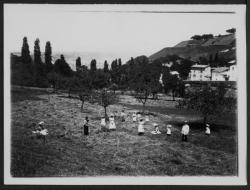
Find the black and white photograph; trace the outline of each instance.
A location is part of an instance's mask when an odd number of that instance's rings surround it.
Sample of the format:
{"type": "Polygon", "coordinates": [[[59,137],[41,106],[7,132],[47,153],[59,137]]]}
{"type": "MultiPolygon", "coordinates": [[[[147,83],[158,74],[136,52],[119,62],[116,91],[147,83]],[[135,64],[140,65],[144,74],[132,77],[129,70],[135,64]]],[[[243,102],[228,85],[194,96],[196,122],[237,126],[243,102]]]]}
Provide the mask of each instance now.
{"type": "Polygon", "coordinates": [[[4,4],[4,179],[6,184],[82,185],[109,184],[170,185],[246,185],[246,180],[246,30],[246,5],[165,5],[73,4],[4,4]]]}

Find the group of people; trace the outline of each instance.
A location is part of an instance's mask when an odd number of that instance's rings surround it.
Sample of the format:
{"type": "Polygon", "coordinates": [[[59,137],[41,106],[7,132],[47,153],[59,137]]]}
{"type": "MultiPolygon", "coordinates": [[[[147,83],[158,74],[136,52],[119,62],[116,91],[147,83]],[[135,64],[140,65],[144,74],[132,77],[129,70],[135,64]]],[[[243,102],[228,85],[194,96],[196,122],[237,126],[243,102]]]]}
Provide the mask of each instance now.
{"type": "MultiPolygon", "coordinates": [[[[133,123],[134,123],[138,121],[138,134],[139,136],[144,135],[145,131],[144,127],[145,123],[145,122],[149,122],[149,117],[145,115],[145,118],[142,117],[140,113],[136,113],[135,111],[132,115],[132,119],[133,123]]],[[[34,134],[39,138],[43,138],[44,142],[46,141],[46,137],[48,134],[48,130],[44,128],[44,122],[42,121],[38,123],[38,128],[34,131],[31,132],[34,134]]],[[[182,137],[182,141],[186,141],[190,131],[190,128],[187,121],[184,121],[184,123],[181,130],[182,137]]],[[[108,127],[109,131],[112,131],[116,130],[116,127],[114,114],[111,114],[109,118],[109,123],[108,127]]],[[[83,132],[85,136],[89,135],[89,120],[87,116],[86,116],[83,123],[83,132]]],[[[162,133],[159,129],[159,125],[157,123],[153,123],[154,129],[151,133],[152,134],[157,135],[162,133]]],[[[106,128],[107,124],[105,116],[104,115],[101,119],[101,126],[102,128],[106,128]]],[[[171,130],[172,126],[173,125],[168,124],[166,127],[167,131],[166,135],[170,136],[172,132],[171,130]]],[[[206,124],[205,134],[209,136],[211,132],[210,129],[210,125],[206,124]]],[[[124,111],[125,110],[122,110],[121,115],[121,122],[125,122],[126,115],[124,111]]]]}
{"type": "MultiPolygon", "coordinates": [[[[145,131],[144,127],[145,123],[145,122],[149,122],[149,117],[147,116],[145,116],[145,118],[142,117],[140,113],[133,112],[132,116],[132,120],[134,123],[138,121],[138,134],[139,136],[144,135],[145,131]]],[[[187,121],[184,121],[184,123],[181,130],[182,137],[182,141],[187,141],[187,137],[189,134],[190,128],[187,121]]],[[[109,123],[108,128],[111,132],[112,131],[116,130],[116,127],[114,114],[111,114],[109,118],[109,123]]],[[[86,117],[83,124],[84,128],[84,135],[89,135],[89,121],[88,117],[86,117]]],[[[159,126],[157,123],[153,123],[154,129],[151,133],[151,134],[158,135],[156,134],[161,134],[161,131],[159,130],[159,126]]],[[[102,128],[106,128],[107,124],[105,116],[104,115],[101,119],[101,126],[102,128]]],[[[170,124],[166,125],[167,133],[166,133],[169,137],[172,133],[171,129],[172,127],[172,125],[170,124]]],[[[121,115],[121,121],[124,122],[125,122],[126,115],[124,111],[125,110],[122,110],[121,115]]],[[[211,132],[210,133],[210,128],[209,124],[206,124],[206,127],[205,134],[209,136],[211,132]]]]}

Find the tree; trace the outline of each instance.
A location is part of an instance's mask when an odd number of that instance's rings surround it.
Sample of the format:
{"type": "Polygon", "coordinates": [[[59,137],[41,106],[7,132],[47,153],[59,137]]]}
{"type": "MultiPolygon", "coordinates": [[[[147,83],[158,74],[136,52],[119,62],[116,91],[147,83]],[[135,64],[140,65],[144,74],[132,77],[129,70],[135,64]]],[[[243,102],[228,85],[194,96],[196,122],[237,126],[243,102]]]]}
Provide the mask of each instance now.
{"type": "Polygon", "coordinates": [[[35,40],[34,47],[34,63],[37,64],[41,64],[42,60],[41,62],[41,57],[40,44],[39,46],[40,40],[38,38],[35,40]]]}
{"type": "Polygon", "coordinates": [[[103,89],[99,92],[97,94],[98,103],[104,108],[105,118],[109,118],[107,116],[107,108],[108,106],[113,104],[117,102],[118,98],[114,93],[110,92],[105,88],[103,89]]]}
{"type": "Polygon", "coordinates": [[[145,111],[145,107],[148,99],[152,96],[152,99],[155,100],[157,96],[156,95],[159,91],[161,87],[160,83],[159,82],[160,72],[158,72],[158,69],[153,69],[157,67],[157,65],[149,64],[148,65],[146,61],[145,63],[141,63],[140,67],[138,68],[138,72],[134,79],[136,80],[134,81],[133,82],[133,89],[135,92],[134,96],[137,100],[139,102],[143,104],[143,108],[142,112],[144,113],[145,111]]]}
{"type": "Polygon", "coordinates": [[[73,76],[74,77],[67,78],[66,82],[67,80],[66,84],[68,91],[68,97],[71,97],[71,92],[74,90],[79,88],[80,86],[79,82],[77,77],[73,76]]]}
{"type": "Polygon", "coordinates": [[[73,72],[68,64],[65,60],[64,56],[62,55],[61,54],[60,59],[57,59],[54,64],[54,71],[59,74],[66,77],[71,77],[73,73],[73,72]]]}
{"type": "Polygon", "coordinates": [[[21,55],[22,61],[24,64],[30,64],[31,62],[31,58],[29,48],[27,37],[24,37],[23,39],[23,43],[21,51],[21,55]]]}
{"type": "Polygon", "coordinates": [[[87,90],[81,90],[79,94],[79,98],[82,104],[81,105],[81,112],[83,112],[83,108],[84,102],[88,100],[89,98],[89,89],[87,90]]]}
{"type": "Polygon", "coordinates": [[[236,30],[235,28],[231,28],[231,29],[226,30],[226,32],[231,34],[235,34],[236,30]]]}
{"type": "Polygon", "coordinates": [[[40,46],[40,42],[38,38],[37,38],[34,43],[34,59],[35,73],[34,78],[35,76],[35,82],[36,86],[43,87],[47,87],[48,85],[48,81],[46,77],[46,70],[45,66],[42,62],[41,55],[40,46]]]}
{"type": "Polygon", "coordinates": [[[191,39],[196,40],[201,40],[203,38],[199,35],[195,35],[191,37],[191,39]]]}
{"type": "Polygon", "coordinates": [[[79,72],[81,71],[81,58],[79,56],[76,60],[76,71],[79,72]]]}
{"type": "Polygon", "coordinates": [[[51,45],[49,41],[46,42],[45,51],[45,59],[46,71],[47,73],[51,72],[53,68],[52,61],[52,50],[51,45]]]}
{"type": "Polygon", "coordinates": [[[175,100],[175,95],[177,91],[178,88],[179,80],[177,76],[178,75],[174,75],[170,74],[169,70],[164,70],[163,75],[163,81],[164,89],[165,93],[167,93],[171,91],[172,95],[172,98],[174,102],[175,100]]]}
{"type": "Polygon", "coordinates": [[[114,92],[118,89],[118,85],[114,83],[112,84],[110,84],[112,85],[108,88],[113,91],[114,95],[116,93],[114,92]]]}
{"type": "Polygon", "coordinates": [[[200,112],[202,115],[204,124],[206,123],[210,116],[217,116],[222,113],[225,113],[226,111],[230,111],[232,108],[236,103],[236,102],[235,98],[225,97],[226,91],[225,86],[213,87],[209,86],[211,85],[207,85],[195,90],[189,90],[185,95],[184,99],[179,101],[179,106],[182,108],[193,109],[200,112]]]}
{"type": "Polygon", "coordinates": [[[105,73],[108,73],[109,71],[109,66],[106,60],[105,60],[104,64],[104,68],[103,69],[105,73]]]}
{"type": "Polygon", "coordinates": [[[92,72],[96,72],[97,68],[96,65],[96,61],[94,58],[92,61],[91,59],[90,68],[91,73],[92,72]]]}

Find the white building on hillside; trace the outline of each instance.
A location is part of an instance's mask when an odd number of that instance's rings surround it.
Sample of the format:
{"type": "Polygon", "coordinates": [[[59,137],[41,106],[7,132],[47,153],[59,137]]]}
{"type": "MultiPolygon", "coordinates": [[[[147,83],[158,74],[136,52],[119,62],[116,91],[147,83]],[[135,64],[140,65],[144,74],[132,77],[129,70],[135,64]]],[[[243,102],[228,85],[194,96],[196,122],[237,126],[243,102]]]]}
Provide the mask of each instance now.
{"type": "Polygon", "coordinates": [[[210,69],[213,71],[211,72],[212,74],[211,80],[214,81],[228,81],[229,79],[229,67],[216,67],[218,68],[214,68],[210,69]]]}
{"type": "Polygon", "coordinates": [[[197,64],[192,66],[189,74],[189,80],[194,81],[210,81],[211,79],[211,67],[208,65],[199,65],[197,64]]]}
{"type": "Polygon", "coordinates": [[[236,81],[237,79],[237,67],[235,63],[233,66],[232,64],[229,68],[228,74],[229,76],[229,81],[236,81]]]}

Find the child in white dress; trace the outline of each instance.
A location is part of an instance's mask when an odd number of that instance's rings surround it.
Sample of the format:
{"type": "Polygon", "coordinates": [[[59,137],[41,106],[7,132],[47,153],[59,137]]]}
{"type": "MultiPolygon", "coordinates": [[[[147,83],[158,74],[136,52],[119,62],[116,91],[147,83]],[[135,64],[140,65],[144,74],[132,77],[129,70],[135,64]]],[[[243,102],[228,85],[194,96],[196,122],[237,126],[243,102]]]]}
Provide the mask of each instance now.
{"type": "Polygon", "coordinates": [[[171,127],[172,127],[169,123],[167,126],[167,135],[170,136],[171,134],[171,127]]]}
{"type": "Polygon", "coordinates": [[[138,135],[143,135],[144,133],[144,123],[143,118],[140,118],[139,124],[138,127],[138,135]]]}
{"type": "Polygon", "coordinates": [[[114,119],[114,115],[112,113],[109,119],[109,130],[116,130],[116,127],[114,119]]]}
{"type": "Polygon", "coordinates": [[[135,122],[137,121],[137,117],[135,111],[132,115],[132,119],[134,123],[135,122]]]}
{"type": "Polygon", "coordinates": [[[185,121],[181,131],[182,135],[182,141],[187,141],[187,137],[189,133],[190,128],[187,121],[185,121]]]}
{"type": "Polygon", "coordinates": [[[105,128],[106,126],[106,121],[105,117],[102,117],[101,120],[101,128],[105,128]]]}

